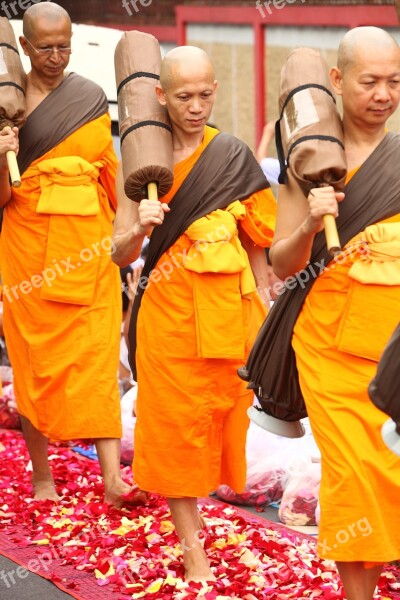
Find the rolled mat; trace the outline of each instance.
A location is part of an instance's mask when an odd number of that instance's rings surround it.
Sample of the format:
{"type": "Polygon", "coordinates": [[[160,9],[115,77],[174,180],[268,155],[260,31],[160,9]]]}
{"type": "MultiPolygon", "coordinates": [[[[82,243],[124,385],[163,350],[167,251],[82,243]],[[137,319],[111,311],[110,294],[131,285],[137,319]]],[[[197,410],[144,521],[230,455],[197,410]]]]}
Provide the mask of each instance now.
{"type": "MultiPolygon", "coordinates": [[[[336,191],[341,191],[344,187],[347,171],[347,162],[344,148],[342,122],[336,107],[336,103],[330,81],[328,66],[319,51],[311,48],[300,47],[290,53],[281,71],[279,104],[280,110],[280,117],[276,124],[276,145],[281,168],[279,183],[291,184],[292,179],[297,181],[306,197],[311,189],[320,186],[332,185],[336,191]]],[[[326,213],[323,218],[328,250],[332,256],[340,253],[341,247],[334,216],[326,213]]]]}
{"type": "Polygon", "coordinates": [[[400,321],[397,327],[386,347],[378,364],[376,375],[369,385],[368,389],[370,398],[377,407],[384,412],[389,415],[396,424],[398,434],[400,434],[400,321]]]}
{"type": "Polygon", "coordinates": [[[290,53],[281,71],[279,109],[280,107],[280,117],[276,127],[276,135],[278,154],[281,166],[280,183],[287,183],[287,169],[300,185],[304,193],[308,194],[309,188],[321,185],[331,185],[338,191],[343,189],[347,171],[347,163],[344,149],[342,123],[337,109],[333,91],[330,81],[328,65],[320,53],[312,48],[300,47],[290,53]]]}
{"type": "Polygon", "coordinates": [[[136,31],[124,32],[115,50],[115,70],[118,100],[119,126],[125,193],[131,200],[138,201],[148,197],[146,186],[154,181],[157,185],[159,198],[163,196],[171,189],[173,181],[173,164],[172,131],[167,111],[157,100],[155,89],[156,84],[159,79],[161,63],[161,53],[158,41],[154,36],[136,31]]]}
{"type": "Polygon", "coordinates": [[[13,29],[9,21],[6,17],[0,17],[0,129],[9,126],[21,127],[25,121],[26,117],[25,95],[26,83],[26,75],[21,62],[13,29]]]}

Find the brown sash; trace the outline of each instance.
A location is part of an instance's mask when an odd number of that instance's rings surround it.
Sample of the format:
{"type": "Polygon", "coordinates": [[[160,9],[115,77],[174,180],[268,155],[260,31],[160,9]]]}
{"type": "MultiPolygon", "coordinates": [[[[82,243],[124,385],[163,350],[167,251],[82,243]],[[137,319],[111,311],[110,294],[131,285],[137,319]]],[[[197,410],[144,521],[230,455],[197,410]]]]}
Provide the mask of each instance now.
{"type": "Polygon", "coordinates": [[[18,162],[21,174],[25,171],[32,162],[56,146],[83,125],[99,117],[108,111],[108,103],[104,92],[97,84],[75,73],[70,73],[57,88],[50,93],[27,118],[25,125],[21,128],[19,136],[20,149],[18,156],[18,162]]]}
{"type": "Polygon", "coordinates": [[[368,389],[370,397],[374,404],[381,410],[390,416],[397,425],[397,431],[400,435],[400,322],[384,351],[378,365],[376,375],[370,384],[368,389]]]}
{"type": "MultiPolygon", "coordinates": [[[[194,221],[216,210],[226,208],[233,200],[244,200],[256,192],[270,187],[256,159],[246,144],[229,134],[219,133],[206,147],[170,203],[170,212],[166,213],[163,224],[152,231],[147,257],[140,280],[146,282],[161,256],[166,252],[194,221]]],[[[129,330],[129,358],[133,376],[137,377],[135,360],[136,348],[136,324],[141,301],[146,285],[139,285],[133,307],[129,330]]]]}
{"type": "MultiPolygon", "coordinates": [[[[239,369],[239,376],[250,382],[248,387],[253,388],[264,412],[281,420],[294,421],[307,416],[306,408],[299,384],[295,355],[292,345],[293,330],[304,301],[316,279],[332,259],[326,248],[325,233],[321,232],[315,236],[310,263],[302,272],[301,283],[299,278],[296,286],[285,287],[283,292],[275,302],[258,335],[249,356],[246,367],[239,369]]],[[[368,226],[400,213],[400,181],[397,170],[400,163],[400,136],[388,132],[383,140],[363,164],[344,189],[346,196],[340,207],[340,214],[336,221],[341,241],[343,246],[368,226]]]]}

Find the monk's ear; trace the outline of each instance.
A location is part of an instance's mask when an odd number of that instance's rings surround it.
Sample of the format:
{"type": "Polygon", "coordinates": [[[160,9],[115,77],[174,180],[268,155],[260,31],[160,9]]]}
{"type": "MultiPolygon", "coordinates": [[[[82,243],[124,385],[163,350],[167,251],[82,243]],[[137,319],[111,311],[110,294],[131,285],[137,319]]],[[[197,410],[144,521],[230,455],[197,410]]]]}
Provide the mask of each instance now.
{"type": "Polygon", "coordinates": [[[20,44],[23,50],[24,54],[28,56],[28,45],[26,40],[24,36],[20,36],[19,39],[20,44]]]}
{"type": "Polygon", "coordinates": [[[216,80],[214,80],[214,92],[215,94],[218,88],[218,81],[216,80]]]}
{"type": "Polygon", "coordinates": [[[332,67],[330,70],[330,77],[332,85],[336,94],[338,95],[342,95],[343,79],[342,73],[341,70],[336,67],[332,67]]]}
{"type": "Polygon", "coordinates": [[[157,98],[159,102],[162,106],[166,106],[167,102],[165,93],[163,89],[160,85],[156,85],[155,89],[157,98]]]}

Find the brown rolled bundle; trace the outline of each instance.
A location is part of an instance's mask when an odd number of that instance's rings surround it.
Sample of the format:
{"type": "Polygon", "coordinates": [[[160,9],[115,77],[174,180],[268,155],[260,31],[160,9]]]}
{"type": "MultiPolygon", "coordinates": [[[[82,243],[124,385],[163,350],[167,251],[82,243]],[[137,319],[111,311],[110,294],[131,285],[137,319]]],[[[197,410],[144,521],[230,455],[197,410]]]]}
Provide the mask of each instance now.
{"type": "Polygon", "coordinates": [[[400,435],[400,321],[397,327],[386,347],[378,364],[376,375],[370,383],[368,389],[370,398],[377,407],[384,412],[389,415],[396,424],[398,434],[400,435]]]}
{"type": "MultiPolygon", "coordinates": [[[[306,196],[312,187],[331,185],[339,192],[343,189],[347,171],[347,165],[343,141],[343,132],[341,119],[337,109],[333,91],[329,77],[328,65],[319,52],[315,49],[302,47],[291,52],[281,71],[279,108],[280,117],[276,125],[276,136],[278,155],[281,165],[280,183],[289,183],[293,177],[298,183],[306,196]]],[[[324,215],[324,222],[329,252],[333,254],[340,250],[340,244],[333,215],[324,215]]]]}
{"type": "MultiPolygon", "coordinates": [[[[0,17],[0,85],[1,89],[0,98],[0,129],[7,127],[21,127],[25,121],[26,117],[25,97],[26,81],[26,75],[21,62],[13,29],[9,21],[6,17],[0,17]]],[[[10,151],[7,155],[8,164],[12,183],[16,188],[21,184],[15,153],[10,151]]]]}
{"type": "Polygon", "coordinates": [[[145,198],[156,199],[166,194],[171,188],[173,181],[173,164],[172,131],[167,111],[157,100],[155,88],[160,73],[161,55],[159,43],[154,36],[136,31],[124,32],[115,50],[115,65],[119,118],[119,125],[125,193],[131,200],[139,201],[145,198]]]}

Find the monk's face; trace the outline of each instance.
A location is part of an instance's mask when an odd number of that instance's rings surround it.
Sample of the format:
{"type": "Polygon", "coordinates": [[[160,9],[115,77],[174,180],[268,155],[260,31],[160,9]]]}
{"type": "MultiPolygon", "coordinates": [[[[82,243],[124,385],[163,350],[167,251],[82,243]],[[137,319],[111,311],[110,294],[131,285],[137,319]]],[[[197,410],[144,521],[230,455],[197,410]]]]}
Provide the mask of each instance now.
{"type": "Polygon", "coordinates": [[[69,63],[70,58],[70,54],[68,50],[71,46],[71,38],[72,34],[70,24],[68,20],[62,18],[57,21],[51,21],[41,18],[36,20],[32,35],[29,39],[25,38],[21,38],[21,43],[25,54],[29,56],[33,70],[50,80],[59,78],[69,63]]]}
{"type": "Polygon", "coordinates": [[[217,83],[214,79],[212,70],[205,61],[196,66],[178,64],[171,67],[171,77],[168,87],[158,95],[160,102],[166,105],[173,127],[188,134],[201,132],[209,119],[211,114],[216,95],[217,83]]]}
{"type": "Polygon", "coordinates": [[[396,109],[400,100],[400,49],[395,46],[385,47],[363,45],[354,49],[354,58],[344,72],[340,74],[337,80],[333,80],[335,90],[343,97],[343,112],[345,121],[352,122],[361,128],[368,129],[383,126],[396,109]]]}

